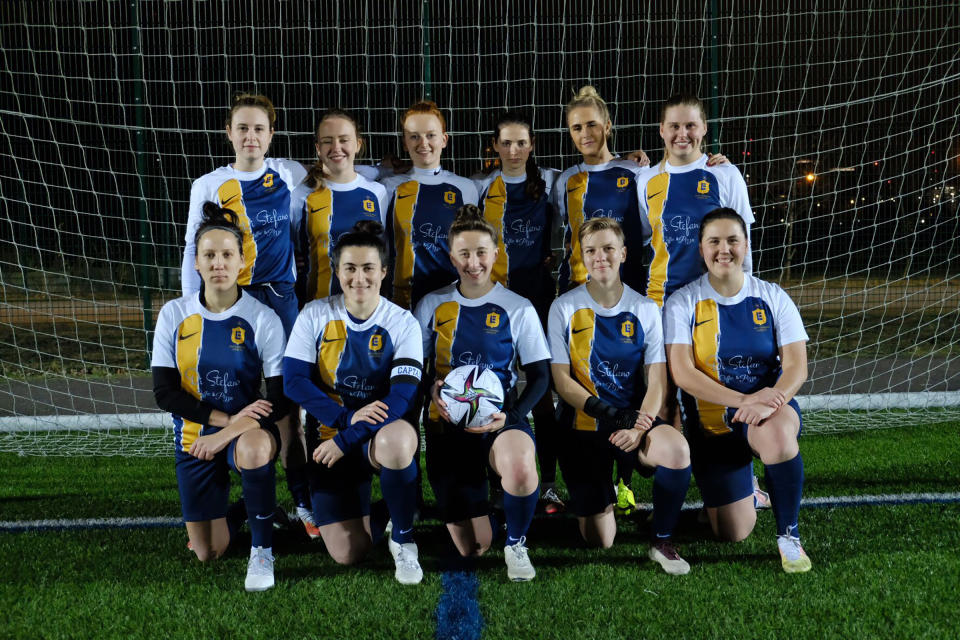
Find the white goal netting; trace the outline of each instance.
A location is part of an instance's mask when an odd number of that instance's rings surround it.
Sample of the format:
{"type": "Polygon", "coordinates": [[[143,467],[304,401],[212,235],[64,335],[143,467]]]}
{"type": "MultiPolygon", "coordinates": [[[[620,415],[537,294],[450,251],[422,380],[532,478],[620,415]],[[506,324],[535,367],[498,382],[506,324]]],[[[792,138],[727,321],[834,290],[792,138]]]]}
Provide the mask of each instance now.
{"type": "Polygon", "coordinates": [[[960,418],[960,263],[957,190],[960,185],[960,10],[955,1],[741,2],[710,0],[641,3],[630,0],[485,1],[211,2],[0,2],[0,450],[37,454],[168,454],[168,419],[156,412],[150,386],[147,346],[159,306],[179,293],[179,273],[190,181],[231,160],[222,125],[232,93],[244,90],[268,94],[280,112],[271,154],[311,162],[317,113],[332,106],[354,112],[368,142],[367,162],[398,153],[398,116],[411,102],[429,95],[447,112],[451,139],[443,164],[462,175],[474,174],[488,156],[488,133],[498,112],[507,106],[528,112],[534,122],[539,163],[561,169],[576,161],[561,108],[579,85],[594,84],[611,105],[617,152],[642,147],[659,160],[659,103],[677,91],[697,92],[709,105],[711,150],[725,153],[747,177],[757,222],[752,239],[758,275],[782,284],[799,305],[810,334],[810,379],[801,392],[807,430],[861,429],[960,418]]]}

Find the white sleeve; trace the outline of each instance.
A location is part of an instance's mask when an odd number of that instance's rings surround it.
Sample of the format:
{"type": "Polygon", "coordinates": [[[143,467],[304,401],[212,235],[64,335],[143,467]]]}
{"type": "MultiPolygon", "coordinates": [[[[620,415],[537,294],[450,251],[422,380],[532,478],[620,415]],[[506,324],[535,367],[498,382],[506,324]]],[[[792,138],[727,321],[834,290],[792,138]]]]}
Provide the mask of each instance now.
{"type": "Polygon", "coordinates": [[[569,364],[570,360],[569,350],[566,337],[566,320],[562,304],[558,299],[553,302],[550,308],[548,318],[548,329],[552,360],[556,364],[569,364]]]}
{"type": "Polygon", "coordinates": [[[313,364],[316,363],[317,354],[316,343],[319,332],[316,326],[316,314],[309,303],[299,314],[289,336],[283,357],[289,357],[313,364]]]}
{"type": "Polygon", "coordinates": [[[177,329],[173,315],[174,306],[172,302],[164,305],[159,313],[155,327],[154,334],[153,348],[151,360],[151,367],[177,368],[175,345],[175,333],[177,329]]]}
{"type": "Polygon", "coordinates": [[[518,308],[517,326],[513,338],[515,342],[521,365],[544,360],[550,360],[551,354],[540,322],[533,305],[524,299],[525,304],[518,308]]]}
{"type": "Polygon", "coordinates": [[[424,361],[420,327],[415,319],[409,312],[404,312],[404,321],[400,334],[397,339],[397,344],[394,361],[406,359],[419,363],[421,368],[415,370],[409,365],[392,366],[391,378],[400,375],[406,375],[414,377],[418,380],[422,380],[422,369],[424,361]]]}
{"type": "Polygon", "coordinates": [[[428,361],[433,355],[433,329],[432,324],[434,307],[429,304],[431,296],[427,296],[420,300],[415,309],[414,314],[415,319],[420,327],[423,358],[424,362],[428,361]]]}
{"type": "Polygon", "coordinates": [[[284,334],[282,324],[277,314],[271,310],[261,314],[256,337],[258,350],[263,366],[263,377],[267,378],[282,375],[282,358],[284,354],[284,334]]]}
{"type": "Polygon", "coordinates": [[[687,296],[681,292],[676,292],[668,298],[663,310],[664,340],[665,344],[693,344],[691,324],[692,308],[687,300],[687,296]]]}
{"type": "Polygon", "coordinates": [[[479,203],[478,191],[475,183],[471,180],[467,179],[467,181],[463,188],[463,198],[465,204],[469,204],[478,205],[479,203]]]}
{"type": "Polygon", "coordinates": [[[666,361],[662,323],[660,311],[655,304],[645,305],[640,309],[644,335],[644,364],[649,365],[666,361]]]}
{"type": "MultiPolygon", "coordinates": [[[[726,179],[721,182],[721,201],[724,206],[734,209],[745,221],[748,243],[750,239],[751,226],[755,221],[749,199],[749,195],[746,183],[738,168],[731,164],[727,166],[725,174],[726,179]]],[[[753,273],[752,250],[744,256],[743,269],[744,273],[753,273]]]]}
{"type": "Polygon", "coordinates": [[[204,182],[201,178],[192,184],[185,238],[185,246],[182,266],[181,281],[182,295],[187,296],[200,290],[201,280],[195,268],[196,248],[194,241],[195,233],[202,220],[202,212],[203,204],[210,198],[204,187],[204,182]]]}
{"type": "Polygon", "coordinates": [[[774,316],[773,320],[777,333],[779,346],[801,341],[808,341],[809,337],[804,328],[802,318],[795,304],[781,287],[774,285],[772,289],[774,299],[772,304],[774,316]]]}
{"type": "Polygon", "coordinates": [[[381,222],[386,232],[388,213],[388,209],[390,201],[389,198],[389,191],[382,184],[374,182],[373,184],[377,186],[374,189],[378,196],[378,201],[380,209],[381,222]]]}
{"type": "Polygon", "coordinates": [[[371,182],[376,181],[380,173],[378,166],[366,165],[354,165],[355,172],[371,182]]]}

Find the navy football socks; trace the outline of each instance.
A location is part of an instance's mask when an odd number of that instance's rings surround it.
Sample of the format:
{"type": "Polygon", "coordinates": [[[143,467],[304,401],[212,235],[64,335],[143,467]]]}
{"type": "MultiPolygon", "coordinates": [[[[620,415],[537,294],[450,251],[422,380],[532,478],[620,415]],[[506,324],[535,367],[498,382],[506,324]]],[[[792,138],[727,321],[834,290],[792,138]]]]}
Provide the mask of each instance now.
{"type": "Polygon", "coordinates": [[[241,470],[241,481],[251,534],[251,547],[272,548],[273,523],[276,506],[275,475],[275,467],[272,462],[258,468],[241,470]]]}
{"type": "Polygon", "coordinates": [[[525,537],[533,518],[539,496],[539,485],[532,493],[526,496],[516,496],[506,491],[503,494],[503,505],[507,528],[506,546],[512,546],[525,537]]]}
{"type": "Polygon", "coordinates": [[[804,469],[801,455],[799,453],[793,459],[783,462],[765,466],[767,487],[770,495],[777,528],[777,535],[790,535],[799,538],[798,525],[798,518],[804,478],[804,469]]]}
{"type": "Polygon", "coordinates": [[[413,542],[413,525],[415,512],[417,505],[417,465],[412,461],[406,468],[398,470],[381,467],[380,476],[381,491],[388,508],[392,522],[391,539],[400,544],[413,542]]]}
{"type": "Polygon", "coordinates": [[[655,538],[660,539],[667,539],[671,537],[678,520],[688,489],[691,476],[691,465],[681,469],[674,469],[661,466],[657,466],[654,473],[652,494],[653,508],[652,525],[655,538]]]}

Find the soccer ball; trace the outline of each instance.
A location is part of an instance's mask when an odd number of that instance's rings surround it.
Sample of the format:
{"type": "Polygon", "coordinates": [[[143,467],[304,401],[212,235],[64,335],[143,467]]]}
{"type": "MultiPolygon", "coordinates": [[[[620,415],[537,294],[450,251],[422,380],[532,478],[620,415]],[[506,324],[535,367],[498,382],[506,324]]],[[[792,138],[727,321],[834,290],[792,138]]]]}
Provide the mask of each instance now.
{"type": "Polygon", "coordinates": [[[461,428],[483,426],[491,421],[490,415],[502,410],[504,398],[504,393],[500,380],[491,369],[482,369],[475,365],[463,365],[452,370],[446,376],[440,390],[440,395],[454,424],[461,428]]]}

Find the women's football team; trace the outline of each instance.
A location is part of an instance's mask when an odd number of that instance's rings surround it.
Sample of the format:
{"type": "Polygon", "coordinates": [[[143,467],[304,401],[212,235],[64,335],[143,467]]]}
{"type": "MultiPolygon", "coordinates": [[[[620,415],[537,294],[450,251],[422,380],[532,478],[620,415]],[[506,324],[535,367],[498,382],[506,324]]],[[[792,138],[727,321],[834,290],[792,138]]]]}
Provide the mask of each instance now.
{"type": "Polygon", "coordinates": [[[708,122],[703,105],[695,96],[672,96],[661,109],[663,159],[651,167],[642,151],[622,159],[612,151],[613,126],[606,104],[593,87],[583,87],[565,108],[569,134],[583,161],[561,172],[536,165],[532,125],[521,114],[504,113],[492,132],[495,169],[473,181],[440,168],[448,137],[443,112],[429,100],[413,104],[400,119],[401,139],[412,166],[402,171],[354,164],[364,145],[356,119],[340,109],[322,113],[316,129],[316,162],[309,171],[295,161],[267,157],[277,117],[269,98],[238,94],[224,125],[236,159],[193,182],[182,272],[183,297],[165,304],[158,318],[152,360],[156,404],[174,416],[176,472],[189,547],[201,562],[222,556],[245,514],[252,540],[245,589],[258,592],[274,586],[275,460],[280,457],[298,517],[310,537],[321,537],[335,562],[352,565],[385,536],[400,584],[418,584],[423,578],[413,527],[422,503],[419,425],[426,434],[425,470],[454,548],[464,558],[483,555],[505,525],[504,556],[509,580],[528,581],[536,574],[525,542],[538,502],[551,514],[570,508],[586,544],[610,548],[616,535],[614,465],[622,488],[634,470],[653,479],[649,557],[671,575],[690,571],[672,539],[692,474],[696,479],[714,535],[734,542],[748,537],[756,523],[753,464],[759,457],[771,497],[782,568],[791,573],[811,569],[797,532],[804,469],[797,442],[803,424],[794,395],[806,378],[806,334],[796,307],[780,287],[751,276],[750,224],[754,222],[743,177],[733,165],[702,150],[708,122]],[[494,372],[505,390],[505,405],[484,426],[455,428],[439,390],[449,371],[466,363],[494,372]],[[229,505],[230,469],[240,474],[243,500],[229,505]],[[555,483],[558,464],[570,496],[564,506],[555,483]],[[371,479],[378,474],[383,501],[371,505],[371,479]],[[564,255],[552,255],[552,238],[562,232],[564,255]],[[502,515],[491,515],[491,493],[502,503],[502,515]],[[551,272],[559,265],[559,294],[551,272]]]}

